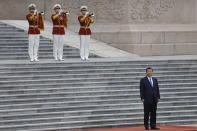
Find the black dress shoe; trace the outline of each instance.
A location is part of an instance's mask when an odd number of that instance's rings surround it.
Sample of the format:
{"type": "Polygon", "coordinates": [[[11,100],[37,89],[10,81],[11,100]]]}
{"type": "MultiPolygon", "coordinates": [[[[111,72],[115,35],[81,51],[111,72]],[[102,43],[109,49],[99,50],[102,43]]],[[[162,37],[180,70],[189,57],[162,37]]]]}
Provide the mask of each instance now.
{"type": "Polygon", "coordinates": [[[147,127],[145,127],[145,130],[149,130],[149,128],[147,127]]]}
{"type": "Polygon", "coordinates": [[[160,130],[160,128],[159,128],[153,127],[155,128],[151,128],[151,130],[160,130]]]}

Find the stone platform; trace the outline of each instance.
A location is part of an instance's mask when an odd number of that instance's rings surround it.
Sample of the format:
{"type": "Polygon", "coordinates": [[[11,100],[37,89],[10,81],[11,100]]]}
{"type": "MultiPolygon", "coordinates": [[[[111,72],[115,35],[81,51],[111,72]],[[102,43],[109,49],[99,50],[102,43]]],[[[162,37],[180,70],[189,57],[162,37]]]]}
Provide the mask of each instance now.
{"type": "MultiPolygon", "coordinates": [[[[159,126],[160,130],[161,131],[197,131],[197,127],[195,126],[191,127],[193,126],[159,126]]],[[[84,131],[133,131],[131,130],[136,131],[144,131],[144,127],[134,127],[132,128],[119,128],[105,129],[91,130],[81,130],[84,131]]]]}
{"type": "MultiPolygon", "coordinates": [[[[140,56],[164,56],[169,55],[167,56],[180,55],[196,55],[197,53],[197,25],[195,24],[147,24],[141,25],[137,24],[127,25],[111,25],[105,24],[107,25],[95,25],[93,28],[93,33],[92,37],[96,39],[104,42],[107,43],[112,46],[140,56]]],[[[73,25],[73,29],[75,29],[74,27],[73,25]]]]}

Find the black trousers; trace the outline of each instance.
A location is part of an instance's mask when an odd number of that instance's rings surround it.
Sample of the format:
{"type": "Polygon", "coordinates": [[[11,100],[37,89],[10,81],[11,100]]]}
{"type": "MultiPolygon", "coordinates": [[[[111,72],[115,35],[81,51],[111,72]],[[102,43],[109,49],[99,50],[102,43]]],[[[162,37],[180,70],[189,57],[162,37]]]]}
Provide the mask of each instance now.
{"type": "Polygon", "coordinates": [[[151,128],[157,127],[156,126],[156,114],[157,106],[157,102],[155,99],[152,103],[144,102],[144,126],[147,127],[148,127],[149,123],[148,125],[149,121],[149,116],[150,118],[150,124],[151,128]]]}

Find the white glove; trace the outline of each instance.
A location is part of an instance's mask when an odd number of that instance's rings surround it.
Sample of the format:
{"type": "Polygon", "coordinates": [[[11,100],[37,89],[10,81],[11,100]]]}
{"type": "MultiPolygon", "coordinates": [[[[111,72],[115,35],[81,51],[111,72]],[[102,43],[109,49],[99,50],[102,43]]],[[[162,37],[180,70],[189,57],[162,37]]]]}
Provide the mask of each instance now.
{"type": "Polygon", "coordinates": [[[61,15],[63,11],[62,8],[61,10],[60,8],[59,15],[61,15]]]}
{"type": "Polygon", "coordinates": [[[41,15],[45,15],[45,13],[43,12],[41,12],[41,15]]]}
{"type": "Polygon", "coordinates": [[[89,14],[89,12],[86,12],[85,16],[86,18],[89,14]]]}
{"type": "Polygon", "coordinates": [[[38,14],[37,13],[37,10],[34,10],[34,15],[38,14]]]}
{"type": "Polygon", "coordinates": [[[91,16],[94,17],[95,17],[95,14],[93,12],[91,16]]]}

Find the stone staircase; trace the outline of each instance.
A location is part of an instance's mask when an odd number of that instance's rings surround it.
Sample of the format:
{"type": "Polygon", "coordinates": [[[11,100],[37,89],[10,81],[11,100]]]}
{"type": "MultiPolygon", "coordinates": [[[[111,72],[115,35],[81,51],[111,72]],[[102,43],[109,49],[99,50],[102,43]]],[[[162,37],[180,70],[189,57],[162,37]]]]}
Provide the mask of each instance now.
{"type": "MultiPolygon", "coordinates": [[[[35,63],[31,63],[27,60],[21,60],[27,57],[25,53],[27,50],[26,45],[20,46],[26,48],[20,52],[25,52],[22,56],[15,57],[14,54],[10,57],[4,53],[15,53],[17,46],[16,40],[20,38],[16,37],[11,44],[6,43],[12,48],[0,48],[2,52],[0,55],[1,60],[0,65],[0,131],[61,131],[77,129],[97,128],[127,126],[135,126],[143,124],[143,107],[140,101],[139,92],[139,81],[145,74],[145,68],[149,66],[153,67],[155,76],[159,80],[161,96],[161,101],[158,106],[158,123],[166,125],[197,125],[197,60],[141,60],[137,61],[131,60],[123,60],[119,59],[115,60],[100,58],[93,59],[89,62],[85,62],[75,59],[70,59],[69,61],[57,62],[48,60],[35,63]],[[11,59],[9,62],[2,60],[7,57],[11,59]]],[[[25,43],[24,32],[15,28],[9,27],[6,33],[20,32],[24,38],[21,43],[25,43]]],[[[3,43],[4,39],[10,40],[14,37],[9,38],[9,34],[6,38],[1,35],[0,43],[3,43]]],[[[50,59],[52,56],[45,54],[40,55],[45,59],[50,59]]],[[[50,40],[42,38],[42,42],[46,41],[46,45],[50,43],[50,40]]],[[[7,26],[0,23],[1,29],[7,26]]],[[[76,53],[70,53],[71,58],[76,58],[72,55],[76,53]]],[[[45,48],[41,48],[40,52],[44,52],[45,48]]],[[[64,49],[71,49],[69,46],[64,49]]]]}

